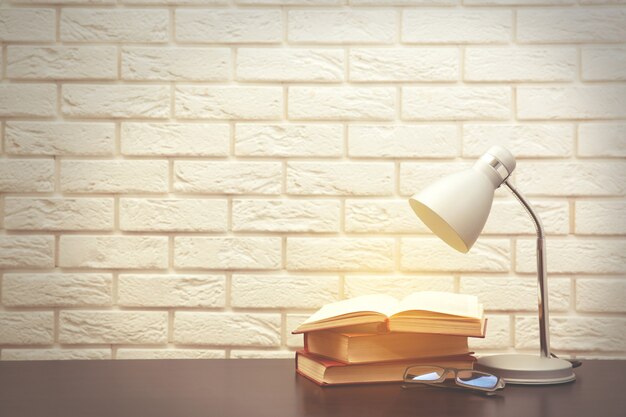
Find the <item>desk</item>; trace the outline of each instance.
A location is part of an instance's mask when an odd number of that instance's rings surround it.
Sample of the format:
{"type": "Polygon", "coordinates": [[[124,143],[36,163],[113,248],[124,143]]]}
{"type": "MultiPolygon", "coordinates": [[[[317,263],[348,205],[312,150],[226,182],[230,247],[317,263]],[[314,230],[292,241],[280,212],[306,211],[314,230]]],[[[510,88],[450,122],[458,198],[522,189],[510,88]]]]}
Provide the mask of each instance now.
{"type": "Polygon", "coordinates": [[[499,417],[516,416],[559,416],[609,417],[626,415],[626,361],[586,361],[576,371],[578,381],[568,384],[542,387],[508,385],[500,396],[488,397],[462,391],[431,388],[405,390],[398,384],[384,384],[322,388],[294,373],[294,360],[249,359],[245,360],[129,360],[0,362],[0,416],[15,417],[61,416],[66,417],[125,417],[194,416],[239,417],[356,416],[360,417],[445,416],[499,417]]]}

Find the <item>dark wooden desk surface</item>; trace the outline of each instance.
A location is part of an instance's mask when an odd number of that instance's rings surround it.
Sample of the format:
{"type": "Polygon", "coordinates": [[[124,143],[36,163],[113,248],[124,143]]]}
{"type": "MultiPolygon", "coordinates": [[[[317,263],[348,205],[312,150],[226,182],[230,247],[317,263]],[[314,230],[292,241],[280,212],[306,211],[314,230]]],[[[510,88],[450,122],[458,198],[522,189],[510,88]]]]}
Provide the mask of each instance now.
{"type": "Polygon", "coordinates": [[[321,388],[306,379],[295,374],[293,360],[149,360],[0,362],[0,416],[13,417],[64,416],[94,417],[99,416],[115,417],[202,416],[236,417],[357,416],[470,416],[474,417],[541,416],[574,416],[597,417],[626,416],[626,361],[586,361],[576,372],[578,380],[570,384],[551,386],[507,386],[500,396],[488,397],[459,391],[432,388],[403,390],[399,384],[385,384],[321,388]]]}

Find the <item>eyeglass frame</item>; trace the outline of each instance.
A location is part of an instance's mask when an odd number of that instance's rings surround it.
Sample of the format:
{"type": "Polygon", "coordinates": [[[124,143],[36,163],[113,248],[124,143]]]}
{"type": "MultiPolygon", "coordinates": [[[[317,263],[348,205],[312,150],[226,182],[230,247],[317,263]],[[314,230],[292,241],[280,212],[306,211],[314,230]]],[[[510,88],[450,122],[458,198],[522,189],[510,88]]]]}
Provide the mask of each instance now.
{"type": "Polygon", "coordinates": [[[437,365],[414,365],[406,368],[406,369],[403,375],[403,382],[409,384],[418,384],[441,387],[447,387],[441,384],[446,380],[449,373],[452,372],[455,384],[461,387],[493,394],[496,391],[505,387],[506,383],[504,379],[496,375],[468,368],[448,368],[437,365]],[[488,376],[492,376],[497,378],[496,384],[491,388],[486,388],[469,385],[459,381],[458,378],[458,373],[464,371],[471,371],[471,372],[488,376]],[[425,381],[408,380],[407,376],[409,369],[416,368],[416,367],[433,368],[437,368],[443,370],[442,374],[437,380],[425,381]]]}

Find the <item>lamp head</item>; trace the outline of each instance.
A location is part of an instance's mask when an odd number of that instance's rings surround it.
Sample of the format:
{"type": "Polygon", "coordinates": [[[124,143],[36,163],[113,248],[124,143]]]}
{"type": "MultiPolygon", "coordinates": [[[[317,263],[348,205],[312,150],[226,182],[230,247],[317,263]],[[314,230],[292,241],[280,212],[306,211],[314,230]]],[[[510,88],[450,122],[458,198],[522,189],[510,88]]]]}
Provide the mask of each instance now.
{"type": "Polygon", "coordinates": [[[499,146],[493,146],[471,168],[451,175],[441,179],[411,197],[409,201],[412,208],[419,218],[439,237],[455,249],[464,253],[468,252],[479,236],[489,215],[495,190],[510,176],[516,165],[515,159],[509,151],[499,146]]]}

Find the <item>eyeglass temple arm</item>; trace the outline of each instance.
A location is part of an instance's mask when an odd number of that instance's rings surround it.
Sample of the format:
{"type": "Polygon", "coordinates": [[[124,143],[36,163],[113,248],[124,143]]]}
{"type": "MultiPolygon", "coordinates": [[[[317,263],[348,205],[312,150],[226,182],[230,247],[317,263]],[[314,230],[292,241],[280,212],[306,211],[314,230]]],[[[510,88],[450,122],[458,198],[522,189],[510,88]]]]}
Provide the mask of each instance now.
{"type": "Polygon", "coordinates": [[[530,204],[525,198],[507,179],[503,183],[512,193],[524,208],[532,219],[537,233],[537,249],[536,253],[537,257],[538,293],[539,326],[540,342],[540,355],[547,358],[551,357],[550,351],[549,332],[548,289],[546,266],[546,255],[545,234],[543,226],[539,217],[530,204]]]}

